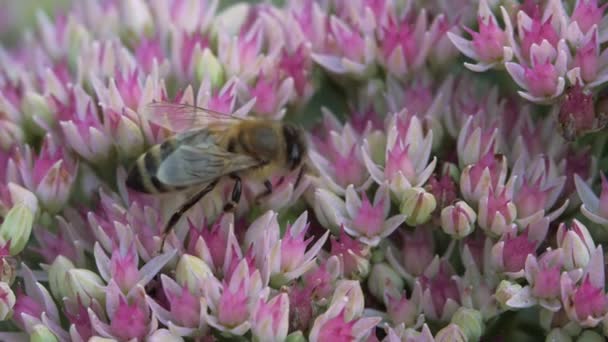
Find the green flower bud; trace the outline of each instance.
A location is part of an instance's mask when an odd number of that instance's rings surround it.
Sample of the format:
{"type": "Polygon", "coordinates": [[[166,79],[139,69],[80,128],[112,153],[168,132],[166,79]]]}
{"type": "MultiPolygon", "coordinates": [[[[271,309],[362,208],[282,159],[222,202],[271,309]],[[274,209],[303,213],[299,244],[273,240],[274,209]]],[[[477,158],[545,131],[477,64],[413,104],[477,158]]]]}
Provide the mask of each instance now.
{"type": "Polygon", "coordinates": [[[403,292],[404,286],[404,281],[396,271],[386,263],[377,263],[372,266],[368,279],[368,288],[377,300],[384,302],[384,297],[387,293],[393,296],[398,296],[403,292]]]}
{"type": "Polygon", "coordinates": [[[415,188],[410,188],[404,191],[402,203],[400,209],[401,209],[401,213],[407,215],[406,223],[411,226],[416,226],[427,222],[436,207],[436,200],[432,194],[419,187],[413,187],[415,188]]]}
{"type": "Polygon", "coordinates": [[[286,337],[285,342],[307,342],[307,339],[306,339],[301,331],[297,331],[290,334],[286,337]]]}
{"type": "Polygon", "coordinates": [[[209,48],[205,48],[202,52],[198,51],[193,58],[194,62],[194,72],[198,81],[201,82],[205,80],[208,80],[213,88],[223,85],[224,79],[224,72],[223,67],[217,58],[209,48]]]}
{"type": "Polygon", "coordinates": [[[213,277],[213,272],[203,260],[197,257],[184,253],[178,262],[176,269],[176,281],[182,286],[187,286],[192,293],[196,293],[197,289],[200,289],[204,283],[209,277],[213,277]]]}
{"type": "Polygon", "coordinates": [[[12,208],[8,213],[4,221],[0,227],[0,237],[5,241],[10,241],[10,254],[14,256],[20,253],[26,245],[30,237],[35,213],[33,213],[29,207],[24,203],[19,203],[12,208]]]}
{"type": "Polygon", "coordinates": [[[84,306],[89,306],[91,299],[95,299],[102,305],[105,301],[105,293],[103,281],[96,273],[86,269],[72,269],[67,272],[66,278],[67,282],[66,286],[66,290],[68,297],[75,298],[80,297],[84,306]]]}
{"type": "Polygon", "coordinates": [[[495,295],[496,300],[502,308],[509,308],[506,304],[513,296],[515,294],[521,290],[522,286],[516,283],[513,283],[506,280],[502,280],[499,284],[496,290],[495,295]]]}
{"type": "Polygon", "coordinates": [[[579,342],[601,342],[606,340],[601,336],[601,335],[594,331],[590,330],[586,330],[578,337],[576,341],[579,342]]]}
{"type": "Polygon", "coordinates": [[[24,96],[22,100],[21,107],[23,113],[29,118],[37,117],[41,119],[46,123],[51,125],[55,122],[55,118],[52,112],[49,107],[46,99],[41,95],[35,92],[31,91],[27,91],[24,96]]]}
{"type": "Polygon", "coordinates": [[[251,5],[245,2],[240,2],[226,8],[216,15],[214,21],[212,28],[214,39],[218,32],[221,32],[231,36],[238,35],[240,28],[244,24],[251,6],[251,5]]]}
{"type": "Polygon", "coordinates": [[[67,283],[67,275],[68,271],[75,268],[74,264],[68,259],[61,255],[59,255],[54,261],[50,267],[48,271],[49,281],[49,285],[51,292],[55,298],[59,301],[63,298],[70,295],[69,294],[67,283]]]}
{"type": "Polygon", "coordinates": [[[545,341],[548,342],[571,342],[572,338],[566,333],[562,330],[558,328],[555,328],[547,335],[545,341]]]}
{"type": "Polygon", "coordinates": [[[442,329],[436,334],[435,338],[435,342],[467,342],[467,337],[462,330],[458,325],[452,323],[448,325],[442,329]]]}
{"type": "Polygon", "coordinates": [[[36,324],[32,329],[30,333],[30,342],[58,342],[57,338],[45,325],[41,324],[36,324]]]}
{"type": "Polygon", "coordinates": [[[456,312],[451,319],[451,323],[458,325],[467,337],[467,341],[478,341],[481,337],[484,331],[484,324],[482,316],[480,312],[476,310],[463,307],[460,307],[456,312]]]}
{"type": "Polygon", "coordinates": [[[155,332],[149,337],[148,337],[146,341],[153,342],[182,342],[184,341],[182,337],[173,334],[173,333],[166,329],[160,329],[155,332]]]}

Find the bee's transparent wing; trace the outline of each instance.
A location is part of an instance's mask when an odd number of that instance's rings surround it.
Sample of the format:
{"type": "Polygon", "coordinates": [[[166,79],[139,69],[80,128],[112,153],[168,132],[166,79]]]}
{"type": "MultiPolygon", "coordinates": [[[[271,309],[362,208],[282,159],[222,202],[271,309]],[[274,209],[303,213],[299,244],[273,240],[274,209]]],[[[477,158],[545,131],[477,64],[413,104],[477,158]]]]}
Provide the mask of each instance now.
{"type": "Polygon", "coordinates": [[[219,146],[211,138],[206,141],[199,142],[195,145],[184,143],[167,157],[163,161],[159,167],[157,174],[158,179],[165,184],[178,187],[184,187],[199,184],[209,183],[223,176],[236,172],[259,166],[260,162],[249,156],[236,153],[232,153],[219,146]]]}
{"type": "Polygon", "coordinates": [[[155,102],[147,105],[144,110],[143,116],[148,121],[177,133],[189,130],[206,127],[211,125],[218,126],[223,126],[227,127],[245,119],[228,114],[218,112],[193,105],[187,104],[182,104],[163,102],[155,102]]]}

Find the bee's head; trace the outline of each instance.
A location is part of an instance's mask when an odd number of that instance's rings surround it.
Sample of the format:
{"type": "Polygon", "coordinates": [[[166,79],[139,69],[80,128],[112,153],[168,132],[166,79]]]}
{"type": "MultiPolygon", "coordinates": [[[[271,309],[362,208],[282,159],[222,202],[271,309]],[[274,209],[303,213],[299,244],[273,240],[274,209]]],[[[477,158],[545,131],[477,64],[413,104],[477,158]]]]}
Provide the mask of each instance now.
{"type": "Polygon", "coordinates": [[[292,124],[286,123],[283,127],[283,132],[286,145],[286,159],[287,165],[290,170],[294,170],[300,166],[306,154],[306,145],[302,129],[292,124]]]}

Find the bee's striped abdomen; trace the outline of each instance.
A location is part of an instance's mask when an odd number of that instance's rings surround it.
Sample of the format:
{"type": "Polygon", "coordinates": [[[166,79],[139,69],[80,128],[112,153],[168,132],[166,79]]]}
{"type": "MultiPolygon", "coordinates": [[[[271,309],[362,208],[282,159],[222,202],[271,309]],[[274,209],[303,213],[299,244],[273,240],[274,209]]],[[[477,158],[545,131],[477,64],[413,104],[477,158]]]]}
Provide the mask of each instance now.
{"type": "Polygon", "coordinates": [[[130,171],[126,182],[127,186],[136,191],[146,193],[161,193],[174,191],[180,189],[175,187],[169,186],[159,181],[156,175],[161,164],[175,149],[177,145],[174,139],[169,139],[161,143],[151,147],[147,152],[140,156],[130,171]]]}

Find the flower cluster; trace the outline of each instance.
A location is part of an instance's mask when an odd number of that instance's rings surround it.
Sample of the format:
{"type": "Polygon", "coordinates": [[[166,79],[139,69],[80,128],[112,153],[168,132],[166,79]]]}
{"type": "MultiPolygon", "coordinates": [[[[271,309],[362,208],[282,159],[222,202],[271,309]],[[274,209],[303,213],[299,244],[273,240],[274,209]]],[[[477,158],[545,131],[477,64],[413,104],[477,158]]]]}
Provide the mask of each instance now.
{"type": "MultiPolygon", "coordinates": [[[[608,226],[607,138],[601,129],[608,121],[608,98],[602,86],[608,78],[606,6],[595,0],[463,0],[445,1],[361,0],[288,0],[279,5],[243,1],[230,5],[218,0],[91,0],[74,2],[62,13],[37,12],[35,24],[16,39],[0,44],[0,340],[63,341],[204,341],[227,340],[280,341],[469,341],[502,339],[599,340],[608,335],[608,301],[605,278],[605,230],[608,226]],[[298,122],[304,129],[305,151],[302,170],[278,171],[263,182],[244,176],[239,188],[234,177],[223,177],[166,232],[164,227],[199,188],[154,195],[134,191],[127,171],[143,153],[175,134],[200,123],[197,115],[187,116],[183,110],[194,106],[214,111],[221,128],[229,118],[298,122]],[[166,114],[167,126],[150,114],[151,102],[175,103],[166,114]],[[239,203],[231,202],[240,190],[239,203]]],[[[14,3],[5,10],[11,14],[20,7],[14,3]]],[[[166,144],[157,158],[167,158],[166,144]]]]}

